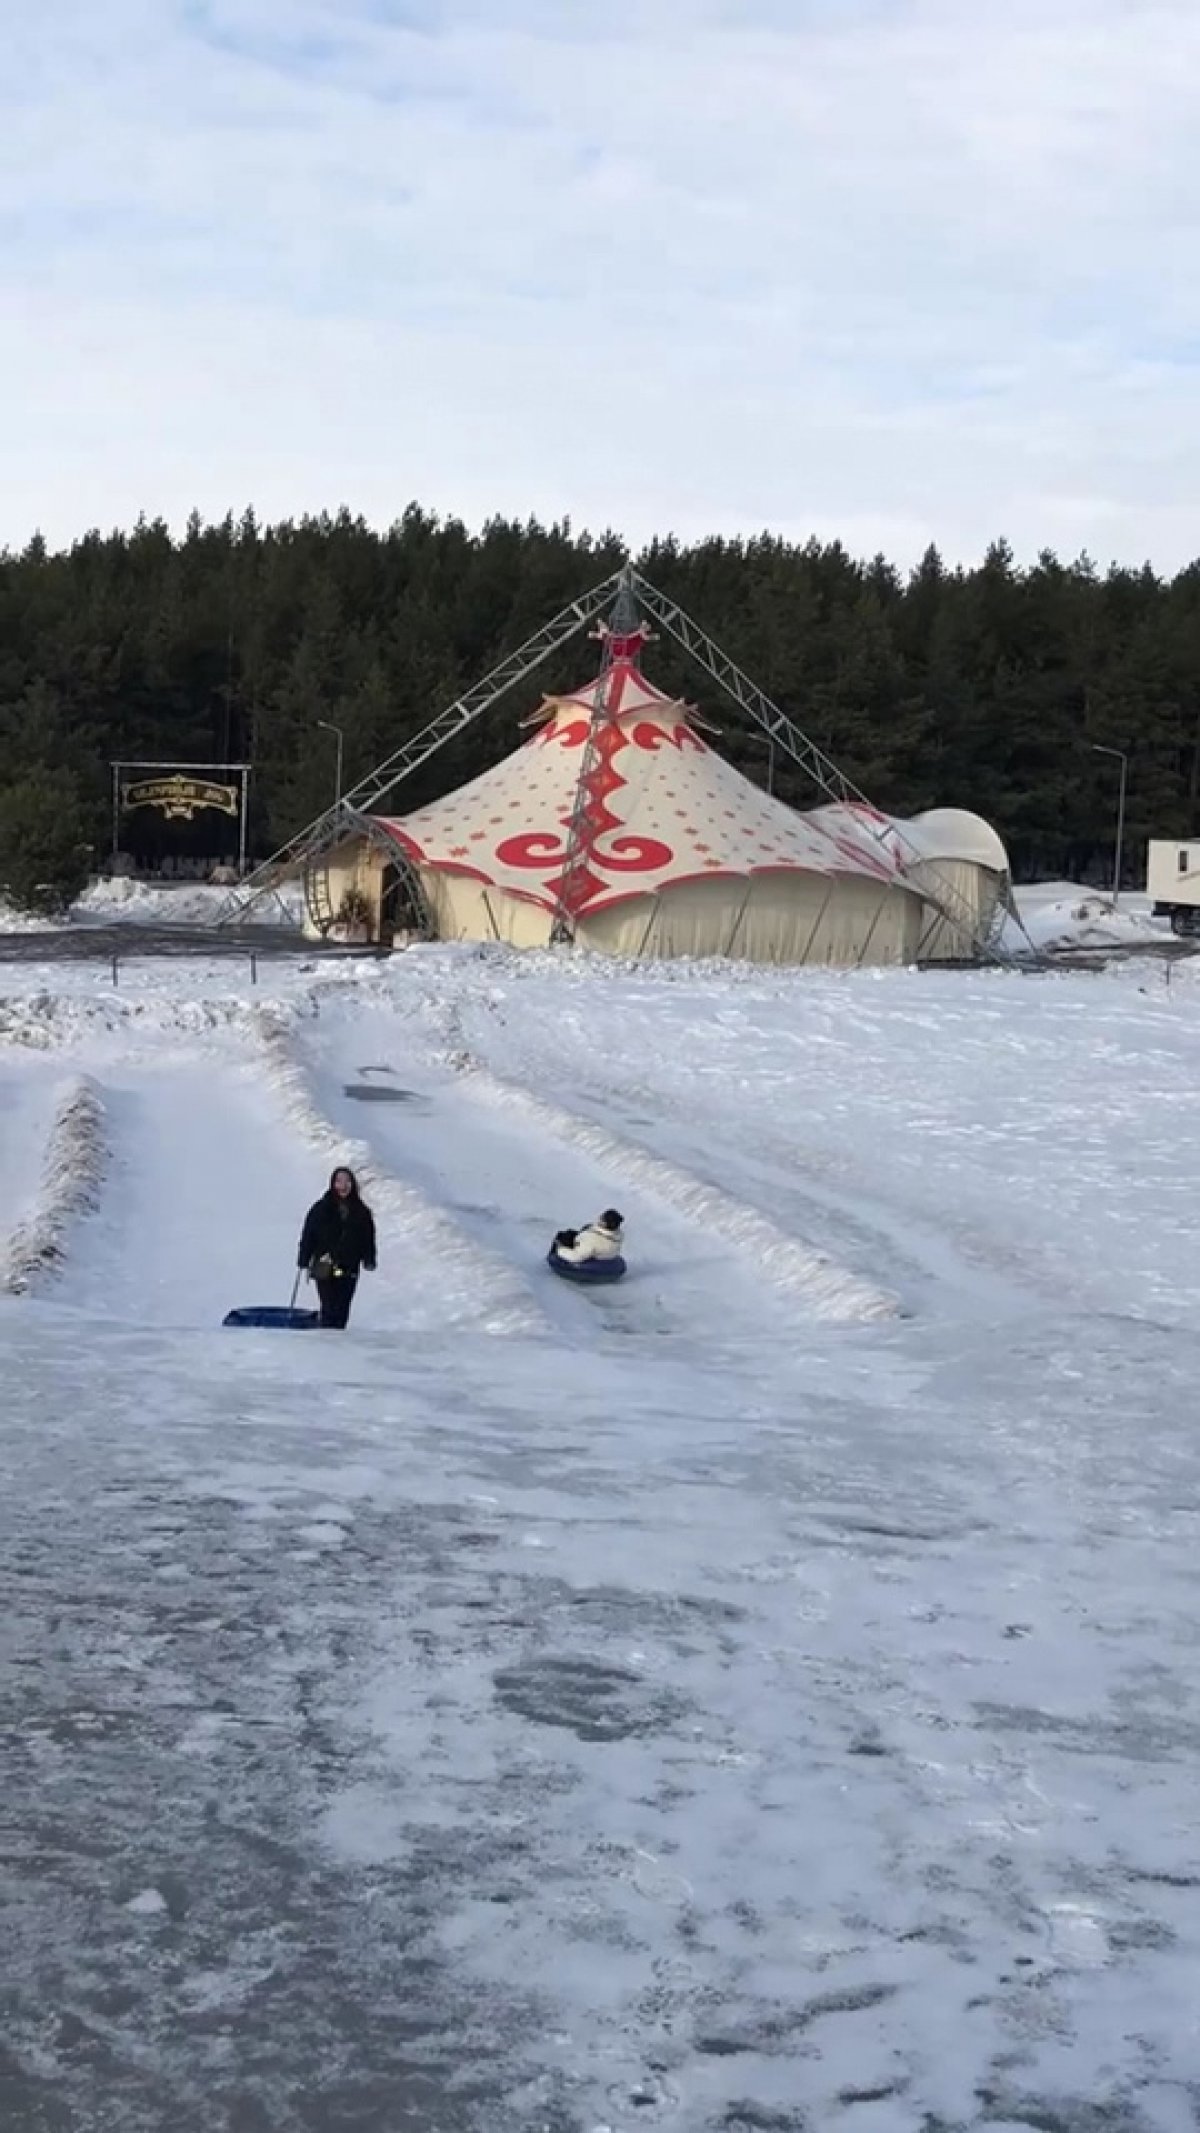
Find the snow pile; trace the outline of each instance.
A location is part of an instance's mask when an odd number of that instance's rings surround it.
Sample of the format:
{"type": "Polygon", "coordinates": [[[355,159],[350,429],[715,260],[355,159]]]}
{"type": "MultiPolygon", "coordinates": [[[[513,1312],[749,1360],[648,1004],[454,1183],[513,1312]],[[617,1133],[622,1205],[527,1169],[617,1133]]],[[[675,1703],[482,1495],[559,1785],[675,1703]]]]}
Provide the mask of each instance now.
{"type": "Polygon", "coordinates": [[[13,1294],[26,1292],[41,1276],[53,1272],[65,1256],[73,1223],[97,1206],[108,1157],[105,1111],[92,1081],[82,1076],[70,1087],[53,1120],[45,1153],[41,1190],[32,1212],[17,1225],[0,1252],[0,1289],[13,1294]]]}
{"type": "MultiPolygon", "coordinates": [[[[167,884],[117,876],[95,880],[72,907],[72,918],[89,923],[125,922],[151,926],[213,927],[229,907],[232,889],[204,883],[167,884]]],[[[277,892],[263,898],[252,914],[255,924],[299,927],[303,913],[303,892],[300,883],[288,883],[277,892]]]]}
{"type": "Polygon", "coordinates": [[[55,921],[20,910],[0,896],[0,934],[34,933],[54,930],[55,921]]]}
{"type": "MultiPolygon", "coordinates": [[[[30,991],[0,994],[0,1042],[40,1051],[71,1045],[88,1036],[134,1036],[170,1033],[195,1038],[224,1029],[253,1029],[253,1015],[262,1011],[247,998],[217,993],[214,997],[173,998],[167,990],[149,988],[129,995],[108,987],[95,989],[95,968],[86,973],[93,989],[57,990],[42,982],[30,991]]],[[[45,965],[37,975],[45,979],[45,965]]]]}
{"type": "Polygon", "coordinates": [[[1168,922],[1152,918],[1148,899],[1138,896],[1114,908],[1111,896],[1084,890],[1067,883],[1032,885],[1016,892],[1022,927],[1007,921],[1001,946],[1018,955],[1029,943],[1040,953],[1052,955],[1082,950],[1129,949],[1154,946],[1170,936],[1168,922]]]}

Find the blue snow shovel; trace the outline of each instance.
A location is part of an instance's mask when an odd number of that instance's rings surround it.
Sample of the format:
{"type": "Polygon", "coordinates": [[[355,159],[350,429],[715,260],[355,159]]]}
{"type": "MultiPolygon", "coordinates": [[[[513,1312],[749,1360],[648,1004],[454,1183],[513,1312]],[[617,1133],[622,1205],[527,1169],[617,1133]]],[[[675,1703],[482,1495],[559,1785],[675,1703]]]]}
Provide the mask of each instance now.
{"type": "Polygon", "coordinates": [[[268,1305],[241,1307],[230,1310],[222,1321],[224,1326],[268,1328],[311,1328],[319,1325],[319,1312],[296,1308],[296,1299],[300,1282],[300,1270],[297,1271],[289,1306],[268,1305]]]}

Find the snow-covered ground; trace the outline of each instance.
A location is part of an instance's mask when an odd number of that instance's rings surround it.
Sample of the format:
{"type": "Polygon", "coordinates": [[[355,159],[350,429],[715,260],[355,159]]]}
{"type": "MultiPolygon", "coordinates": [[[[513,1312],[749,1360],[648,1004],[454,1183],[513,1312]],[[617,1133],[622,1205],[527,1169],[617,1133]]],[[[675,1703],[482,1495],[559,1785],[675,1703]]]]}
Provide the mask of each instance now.
{"type": "Polygon", "coordinates": [[[130,964],[117,991],[84,965],[13,965],[0,995],[1,1302],[0,1553],[5,1593],[0,1875],[7,1958],[0,2122],[15,2133],[260,2133],[626,2133],[947,2132],[1025,2126],[1065,2133],[1184,2133],[1200,2100],[1200,1890],[1197,1366],[1200,987],[1195,965],[1128,964],[1107,974],[763,973],[428,948],[379,964],[275,965],[257,990],[219,964],[130,964]],[[360,1165],[382,1237],[347,1336],[224,1331],[229,1304],[288,1300],[300,1217],[339,1156],[360,1165]],[[541,1259],[551,1230],[615,1202],[628,1218],[631,1276],[602,1297],[556,1284],[541,1259]]]}

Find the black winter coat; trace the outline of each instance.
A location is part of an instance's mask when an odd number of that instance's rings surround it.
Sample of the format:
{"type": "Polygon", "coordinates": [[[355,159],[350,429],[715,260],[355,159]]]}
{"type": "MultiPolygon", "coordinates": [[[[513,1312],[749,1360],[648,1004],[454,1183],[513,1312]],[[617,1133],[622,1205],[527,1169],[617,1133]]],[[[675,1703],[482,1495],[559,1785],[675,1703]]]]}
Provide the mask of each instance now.
{"type": "Polygon", "coordinates": [[[314,1261],[327,1256],[342,1275],[357,1276],[362,1268],[374,1269],[376,1262],[376,1236],[373,1216],[363,1201],[357,1198],[341,1199],[330,1190],[312,1205],[306,1217],[298,1251],[298,1265],[303,1268],[311,1267],[314,1261]]]}

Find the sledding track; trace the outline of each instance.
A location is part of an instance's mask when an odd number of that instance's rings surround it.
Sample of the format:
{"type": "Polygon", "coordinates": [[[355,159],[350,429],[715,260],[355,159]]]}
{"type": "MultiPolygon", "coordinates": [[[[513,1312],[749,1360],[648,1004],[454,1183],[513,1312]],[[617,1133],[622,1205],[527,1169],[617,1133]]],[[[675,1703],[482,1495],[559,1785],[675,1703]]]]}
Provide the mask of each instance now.
{"type": "Polygon", "coordinates": [[[726,1324],[736,1324],[739,1341],[775,1340],[794,1326],[798,1314],[854,1322],[894,1316],[895,1301],[702,1183],[562,1111],[531,1103],[481,1073],[457,1073],[392,1017],[369,1017],[328,1037],[305,1036],[315,1102],[346,1132],[362,1136],[378,1166],[401,1175],[490,1255],[541,1279],[543,1304],[562,1335],[577,1344],[595,1337],[671,1339],[702,1347],[726,1324]],[[560,1224],[583,1222],[609,1204],[618,1204],[630,1228],[631,1274],[612,1292],[582,1294],[540,1273],[550,1235],[560,1224]]]}
{"type": "MultiPolygon", "coordinates": [[[[287,1302],[295,1272],[295,1247],[304,1210],[324,1187],[334,1161],[365,1162],[364,1144],[318,1113],[284,1043],[271,1045],[251,1014],[235,1032],[220,1024],[197,1032],[189,1015],[186,1031],[147,1030],[131,1045],[88,1052],[89,1072],[80,1074],[71,1048],[0,1050],[0,1161],[5,1203],[0,1228],[0,1293],[38,1295],[67,1310],[127,1327],[184,1332],[217,1329],[231,1304],[287,1302]]],[[[492,1262],[429,1201],[369,1167],[365,1178],[377,1208],[384,1243],[379,1274],[362,1284],[358,1322],[385,1332],[425,1330],[458,1321],[498,1332],[546,1332],[537,1275],[492,1262]],[[422,1239],[424,1278],[414,1280],[411,1239],[422,1239]]]]}
{"type": "Polygon", "coordinates": [[[224,1050],[208,1067],[163,1059],[151,1064],[110,1069],[101,1086],[109,1137],[109,1159],[101,1202],[72,1238],[56,1293],[60,1301],[90,1314],[111,1316],[124,1323],[178,1328],[217,1325],[232,1301],[284,1300],[294,1249],[298,1207],[312,1184],[312,1168],[244,1065],[224,1050]]]}

